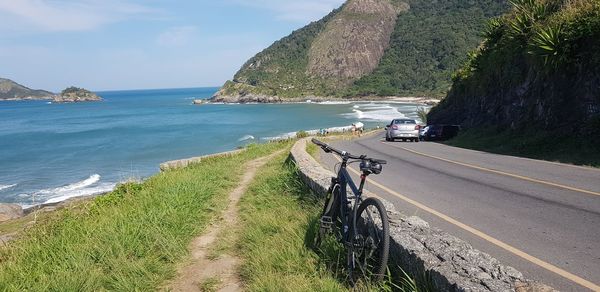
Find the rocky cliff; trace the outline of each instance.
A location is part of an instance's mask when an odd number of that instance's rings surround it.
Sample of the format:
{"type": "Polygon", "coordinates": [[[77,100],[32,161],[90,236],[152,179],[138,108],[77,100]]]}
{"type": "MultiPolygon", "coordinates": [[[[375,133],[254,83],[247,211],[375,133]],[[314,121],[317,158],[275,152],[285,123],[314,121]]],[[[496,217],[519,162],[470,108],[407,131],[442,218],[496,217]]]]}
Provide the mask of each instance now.
{"type": "Polygon", "coordinates": [[[569,1],[553,0],[515,1],[513,11],[490,22],[484,32],[485,40],[478,50],[471,54],[470,59],[454,78],[454,85],[446,98],[429,113],[429,122],[460,124],[467,128],[488,126],[504,130],[521,130],[551,131],[555,137],[568,137],[572,139],[578,134],[597,141],[600,146],[600,2],[592,0],[569,1]]]}
{"type": "Polygon", "coordinates": [[[427,95],[440,96],[449,88],[451,75],[466,58],[467,52],[475,48],[480,41],[479,30],[488,18],[506,11],[505,0],[464,1],[460,0],[429,1],[425,0],[349,0],[340,7],[322,19],[292,33],[250,59],[235,75],[232,81],[228,81],[212,100],[216,102],[278,102],[284,100],[323,97],[392,96],[420,96],[427,95]]]}
{"type": "Polygon", "coordinates": [[[53,102],[60,103],[84,102],[98,101],[102,101],[102,98],[94,93],[82,88],[73,87],[69,87],[61,92],[60,94],[55,96],[53,102]]]}
{"type": "Polygon", "coordinates": [[[0,78],[0,101],[5,100],[48,100],[53,98],[55,94],[47,91],[41,90],[33,90],[8,79],[0,78]]]}

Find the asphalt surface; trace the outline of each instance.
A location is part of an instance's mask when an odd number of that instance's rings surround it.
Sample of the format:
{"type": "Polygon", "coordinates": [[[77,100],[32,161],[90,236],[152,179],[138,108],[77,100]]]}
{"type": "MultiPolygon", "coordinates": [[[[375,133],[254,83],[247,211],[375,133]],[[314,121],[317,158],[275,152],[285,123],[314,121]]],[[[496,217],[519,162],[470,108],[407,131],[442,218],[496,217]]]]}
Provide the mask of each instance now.
{"type": "MultiPolygon", "coordinates": [[[[330,143],[335,147],[353,154],[364,154],[389,161],[381,175],[368,177],[385,188],[367,183],[366,188],[394,204],[397,210],[407,215],[416,215],[426,220],[432,225],[471,243],[474,247],[495,257],[505,264],[516,268],[528,278],[542,282],[562,291],[581,291],[600,290],[600,170],[492,154],[452,147],[436,143],[384,142],[383,133],[351,141],[341,141],[330,143]],[[470,231],[427,210],[409,203],[397,194],[402,195],[483,233],[484,237],[470,231]],[[514,248],[517,252],[500,244],[496,240],[514,248]]],[[[330,154],[321,153],[321,163],[331,170],[338,161],[330,154]]]]}

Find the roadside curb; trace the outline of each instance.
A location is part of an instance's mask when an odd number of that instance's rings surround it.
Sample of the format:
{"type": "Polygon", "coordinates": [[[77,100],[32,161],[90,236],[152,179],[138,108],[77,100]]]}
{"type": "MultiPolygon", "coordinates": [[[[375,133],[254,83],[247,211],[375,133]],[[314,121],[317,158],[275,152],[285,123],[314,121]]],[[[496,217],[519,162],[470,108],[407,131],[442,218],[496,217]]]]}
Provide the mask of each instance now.
{"type": "MultiPolygon", "coordinates": [[[[521,273],[512,267],[503,265],[496,259],[487,254],[475,249],[468,243],[454,236],[435,228],[430,227],[427,222],[416,216],[407,217],[396,211],[393,204],[382,200],[388,212],[390,220],[390,267],[399,266],[410,275],[418,279],[426,278],[426,282],[430,283],[436,291],[549,291],[557,291],[550,287],[525,279],[521,273]]],[[[298,141],[291,149],[290,157],[297,165],[301,179],[318,195],[324,196],[334,175],[331,171],[325,169],[311,156],[306,151],[306,145],[310,138],[306,138],[298,141]]]]}

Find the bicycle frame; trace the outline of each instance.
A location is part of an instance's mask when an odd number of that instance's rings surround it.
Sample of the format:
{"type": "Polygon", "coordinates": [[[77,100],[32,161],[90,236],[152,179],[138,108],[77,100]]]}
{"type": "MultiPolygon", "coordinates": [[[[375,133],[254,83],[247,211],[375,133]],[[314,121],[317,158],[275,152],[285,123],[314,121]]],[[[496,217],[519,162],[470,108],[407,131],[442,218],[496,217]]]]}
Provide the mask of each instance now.
{"type": "Polygon", "coordinates": [[[367,175],[363,174],[361,176],[361,181],[358,188],[347,170],[348,158],[344,158],[337,175],[338,183],[340,187],[340,216],[342,223],[342,237],[344,243],[352,243],[352,235],[350,231],[351,229],[354,234],[356,231],[356,215],[359,206],[362,201],[363,190],[367,175]],[[347,189],[348,185],[355,197],[355,200],[351,210],[348,210],[348,205],[349,203],[347,189]],[[349,216],[349,211],[351,211],[351,217],[349,216]],[[352,222],[348,222],[350,218],[352,222]]]}

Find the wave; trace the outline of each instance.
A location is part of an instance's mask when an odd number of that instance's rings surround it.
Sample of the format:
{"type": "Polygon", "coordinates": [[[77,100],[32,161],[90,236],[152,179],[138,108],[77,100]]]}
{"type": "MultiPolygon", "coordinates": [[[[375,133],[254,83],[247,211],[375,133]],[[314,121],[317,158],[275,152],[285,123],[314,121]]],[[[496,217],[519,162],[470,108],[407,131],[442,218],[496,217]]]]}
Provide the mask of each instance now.
{"type": "Polygon", "coordinates": [[[13,184],[9,185],[0,185],[0,191],[1,191],[13,188],[14,187],[18,185],[16,184],[13,184]]]}
{"type": "Polygon", "coordinates": [[[36,193],[41,195],[48,194],[52,194],[63,193],[73,191],[87,187],[92,185],[100,181],[101,177],[99,174],[93,174],[88,178],[84,180],[71,184],[62,187],[42,190],[36,193]]]}
{"type": "Polygon", "coordinates": [[[323,105],[345,105],[353,103],[349,101],[323,101],[325,102],[320,102],[316,104],[323,105]]]}
{"type": "Polygon", "coordinates": [[[238,139],[238,143],[239,142],[250,140],[254,140],[255,138],[254,136],[250,135],[246,135],[242,137],[243,138],[238,139]]]}
{"type": "Polygon", "coordinates": [[[27,203],[22,205],[30,207],[38,204],[51,204],[60,202],[72,198],[96,195],[112,191],[115,187],[116,183],[107,182],[105,183],[99,183],[101,176],[98,174],[94,174],[84,180],[80,181],[60,187],[55,188],[43,189],[36,192],[25,194],[19,194],[18,196],[22,201],[23,203],[27,203]]]}
{"type": "Polygon", "coordinates": [[[67,192],[59,193],[56,196],[46,200],[43,204],[49,204],[61,202],[71,198],[80,197],[90,196],[110,192],[115,188],[116,184],[114,183],[102,183],[97,186],[93,187],[80,189],[67,192]]]}
{"type": "Polygon", "coordinates": [[[390,121],[394,119],[402,118],[406,118],[406,115],[405,115],[392,106],[387,105],[385,106],[380,106],[373,110],[365,110],[353,109],[353,113],[342,114],[347,117],[354,118],[359,120],[376,121],[390,121]]]}
{"type": "MultiPolygon", "coordinates": [[[[329,133],[338,133],[347,132],[351,130],[353,126],[344,126],[340,127],[333,127],[321,129],[307,130],[303,132],[305,132],[309,135],[316,135],[320,133],[322,129],[323,130],[329,133]]],[[[272,141],[284,140],[294,138],[296,137],[298,132],[289,132],[277,136],[271,137],[262,137],[261,140],[272,141]]]]}

